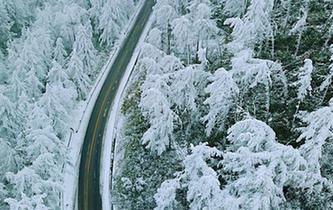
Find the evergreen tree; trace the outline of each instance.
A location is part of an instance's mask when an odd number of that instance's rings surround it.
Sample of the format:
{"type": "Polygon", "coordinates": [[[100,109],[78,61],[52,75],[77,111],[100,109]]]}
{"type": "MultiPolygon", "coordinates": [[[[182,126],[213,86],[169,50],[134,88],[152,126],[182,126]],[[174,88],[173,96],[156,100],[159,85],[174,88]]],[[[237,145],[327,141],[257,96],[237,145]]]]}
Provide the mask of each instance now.
{"type": "Polygon", "coordinates": [[[67,56],[67,53],[63,44],[63,42],[62,38],[58,37],[60,38],[57,38],[55,47],[53,53],[53,59],[60,64],[63,65],[65,64],[67,56]]]}
{"type": "Polygon", "coordinates": [[[67,69],[68,74],[70,78],[76,86],[79,99],[80,100],[85,99],[85,98],[88,93],[91,84],[91,80],[90,79],[83,70],[83,62],[79,56],[75,48],[71,54],[67,69]]]}
{"type": "Polygon", "coordinates": [[[78,56],[82,62],[83,63],[82,70],[85,74],[93,76],[96,71],[97,63],[98,61],[97,52],[93,45],[92,40],[92,30],[90,24],[89,24],[85,26],[81,25],[78,26],[77,32],[73,46],[74,50],[75,49],[78,56]]]}
{"type": "Polygon", "coordinates": [[[209,136],[212,132],[213,128],[217,127],[217,130],[223,131],[225,127],[225,122],[229,113],[230,113],[230,109],[234,106],[238,96],[239,90],[236,84],[233,79],[231,74],[224,69],[220,67],[209,79],[212,83],[207,86],[205,92],[211,96],[205,100],[204,104],[209,105],[209,110],[207,115],[203,119],[206,123],[206,134],[209,136]]]}

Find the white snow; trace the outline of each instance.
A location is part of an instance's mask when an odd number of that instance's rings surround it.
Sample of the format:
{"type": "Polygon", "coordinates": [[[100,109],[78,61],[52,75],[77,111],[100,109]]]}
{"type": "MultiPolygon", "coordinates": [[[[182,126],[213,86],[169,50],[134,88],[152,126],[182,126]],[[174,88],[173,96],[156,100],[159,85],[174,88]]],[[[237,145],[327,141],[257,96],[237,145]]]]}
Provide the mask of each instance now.
{"type": "Polygon", "coordinates": [[[143,0],[137,5],[136,12],[132,17],[127,27],[123,31],[117,41],[116,41],[114,50],[110,54],[110,56],[107,62],[103,67],[96,81],[94,86],[89,93],[88,100],[81,103],[74,116],[81,116],[80,118],[75,120],[77,121],[72,124],[76,125],[71,131],[67,144],[69,153],[67,163],[64,167],[64,184],[65,188],[62,197],[62,209],[67,210],[77,209],[77,198],[79,166],[80,166],[81,150],[83,143],[86,131],[90,118],[95,102],[107,76],[116,56],[118,53],[121,45],[124,40],[135,22],[135,20],[144,2],[143,0]]]}

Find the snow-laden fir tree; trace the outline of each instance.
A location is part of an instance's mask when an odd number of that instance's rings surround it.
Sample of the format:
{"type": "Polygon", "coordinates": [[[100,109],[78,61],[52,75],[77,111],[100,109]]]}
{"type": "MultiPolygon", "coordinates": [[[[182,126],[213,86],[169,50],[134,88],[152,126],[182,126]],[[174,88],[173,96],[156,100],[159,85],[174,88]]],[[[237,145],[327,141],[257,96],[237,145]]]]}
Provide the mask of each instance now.
{"type": "Polygon", "coordinates": [[[154,8],[154,13],[153,13],[156,24],[156,27],[161,31],[162,39],[162,49],[168,54],[172,53],[171,52],[171,30],[172,32],[171,25],[172,21],[178,16],[177,12],[173,6],[167,1],[162,0],[158,0],[154,8]]]}
{"type": "Polygon", "coordinates": [[[231,173],[235,176],[228,183],[223,190],[233,197],[239,205],[239,209],[274,209],[289,208],[285,195],[286,190],[291,189],[302,189],[301,193],[310,188],[316,185],[312,182],[308,182],[308,176],[306,169],[312,166],[303,156],[301,152],[294,148],[277,143],[275,139],[275,133],[266,123],[257,120],[249,119],[237,123],[228,130],[228,139],[231,143],[223,157],[222,164],[225,171],[231,173]]]}
{"type": "Polygon", "coordinates": [[[194,210],[207,209],[211,209],[213,210],[221,208],[223,202],[221,194],[220,185],[217,174],[207,163],[208,160],[212,160],[214,156],[220,156],[221,152],[204,144],[199,145],[191,148],[191,154],[186,157],[183,162],[184,168],[183,172],[178,174],[178,175],[175,179],[167,180],[161,185],[154,197],[157,206],[154,210],[170,209],[174,208],[178,203],[176,199],[176,189],[186,188],[186,199],[189,204],[189,209],[194,210]],[[169,195],[168,199],[162,199],[165,194],[169,195]]]}
{"type": "Polygon", "coordinates": [[[290,30],[289,34],[291,35],[296,34],[298,35],[297,39],[297,43],[296,48],[295,55],[297,55],[299,50],[302,38],[302,36],[307,26],[307,22],[309,6],[309,0],[304,0],[302,1],[301,2],[302,5],[301,10],[302,14],[298,21],[294,24],[293,28],[290,30]]]}
{"type": "Polygon", "coordinates": [[[63,66],[65,64],[67,56],[68,56],[64,46],[63,43],[63,42],[62,38],[58,37],[60,38],[57,38],[55,46],[53,53],[53,59],[57,62],[63,66]]]}
{"type": "Polygon", "coordinates": [[[212,19],[211,20],[212,13],[210,3],[209,1],[191,1],[189,7],[190,12],[189,15],[190,20],[191,18],[192,24],[192,29],[194,33],[194,37],[197,49],[198,51],[198,47],[208,47],[208,40],[210,40],[216,36],[219,30],[216,26],[216,22],[212,19]]]}
{"type": "Polygon", "coordinates": [[[243,48],[250,47],[252,48],[255,44],[259,44],[263,41],[268,38],[272,38],[273,34],[273,28],[271,24],[271,16],[274,4],[273,0],[251,0],[250,6],[248,8],[246,13],[243,18],[236,17],[234,18],[228,18],[225,22],[225,24],[230,25],[233,29],[232,35],[233,41],[227,45],[229,45],[231,51],[238,51],[243,48]]]}
{"type": "Polygon", "coordinates": [[[154,28],[152,29],[151,29],[149,33],[146,41],[151,44],[155,46],[156,48],[161,49],[162,49],[162,33],[158,28],[154,28]]]}
{"type": "Polygon", "coordinates": [[[271,76],[271,68],[272,61],[255,58],[253,58],[253,51],[249,49],[245,49],[236,54],[231,60],[232,64],[232,71],[231,69],[232,76],[239,88],[240,102],[241,107],[255,116],[259,119],[264,120],[268,120],[268,115],[270,103],[270,96],[269,94],[272,83],[271,76]]]}
{"type": "Polygon", "coordinates": [[[93,45],[92,40],[92,29],[90,24],[88,24],[84,26],[83,25],[79,25],[77,31],[74,44],[73,45],[73,49],[75,49],[78,56],[82,62],[83,66],[82,65],[83,70],[82,70],[86,75],[90,75],[90,76],[94,75],[98,61],[97,51],[93,45]]]}
{"type": "Polygon", "coordinates": [[[192,27],[190,20],[185,16],[181,16],[180,18],[177,18],[172,21],[172,34],[175,40],[175,47],[179,53],[182,53],[187,60],[188,65],[189,64],[191,59],[191,54],[193,46],[194,36],[193,38],[192,27]]]}
{"type": "Polygon", "coordinates": [[[304,62],[304,66],[299,69],[298,80],[295,84],[297,87],[297,98],[300,102],[304,101],[305,97],[311,94],[312,88],[311,84],[312,78],[313,65],[312,60],[308,59],[305,59],[304,62]]]}
{"type": "Polygon", "coordinates": [[[322,187],[324,181],[321,177],[321,160],[323,152],[323,148],[326,143],[332,143],[333,137],[333,99],[331,99],[328,106],[319,109],[310,113],[305,114],[305,116],[301,118],[307,125],[301,129],[301,134],[297,140],[300,141],[304,140],[305,142],[300,148],[301,154],[308,162],[309,167],[307,169],[308,178],[307,183],[311,186],[310,191],[319,191],[322,187]]]}
{"type": "Polygon", "coordinates": [[[178,58],[172,54],[173,55],[169,55],[163,56],[159,62],[160,68],[161,66],[162,73],[166,74],[167,73],[171,73],[179,70],[183,68],[184,67],[180,59],[178,58]]]}
{"type": "Polygon", "coordinates": [[[235,82],[232,77],[231,73],[220,67],[213,75],[208,78],[211,83],[205,88],[205,92],[210,95],[203,103],[209,106],[209,111],[207,115],[203,119],[206,123],[206,134],[209,136],[214,128],[218,128],[216,129],[222,132],[225,127],[225,121],[232,107],[235,106],[239,92],[239,90],[235,82]]]}
{"type": "Polygon", "coordinates": [[[8,12],[6,8],[5,2],[3,1],[1,1],[0,4],[0,17],[1,21],[0,26],[0,35],[1,33],[0,42],[0,49],[3,48],[5,48],[7,40],[11,37],[11,34],[10,29],[13,23],[12,22],[10,19],[8,12]]]}
{"type": "Polygon", "coordinates": [[[70,89],[65,88],[59,84],[47,85],[45,92],[40,99],[37,104],[43,111],[52,121],[55,130],[58,136],[64,137],[67,132],[69,128],[70,116],[69,112],[73,106],[72,104],[76,96],[74,91],[70,89]]]}
{"type": "Polygon", "coordinates": [[[67,69],[68,75],[75,85],[76,86],[79,99],[85,99],[85,98],[88,93],[89,89],[91,85],[91,81],[87,74],[84,71],[83,67],[84,65],[75,48],[70,55],[70,59],[67,65],[68,65],[67,69]]]}
{"type": "Polygon", "coordinates": [[[160,155],[169,147],[171,146],[173,138],[174,123],[175,113],[171,109],[171,105],[166,95],[169,91],[169,87],[161,75],[154,74],[152,75],[148,75],[142,87],[142,91],[141,100],[139,105],[141,109],[143,115],[148,121],[150,125],[149,129],[145,132],[142,138],[142,143],[145,144],[147,148],[156,153],[160,155]]]}
{"type": "Polygon", "coordinates": [[[169,76],[170,83],[171,83],[170,87],[172,91],[170,95],[170,100],[173,104],[177,106],[177,107],[180,112],[190,110],[195,114],[198,106],[196,102],[200,95],[202,95],[202,90],[206,85],[209,74],[202,69],[200,65],[192,65],[180,70],[175,72],[169,76]]]}
{"type": "Polygon", "coordinates": [[[64,85],[69,83],[69,78],[67,74],[60,64],[55,60],[53,60],[52,63],[52,67],[49,71],[48,76],[48,82],[50,82],[52,84],[60,84],[64,85]]]}
{"type": "Polygon", "coordinates": [[[123,26],[129,18],[130,12],[132,11],[133,5],[133,1],[131,0],[107,0],[102,9],[102,13],[101,14],[99,18],[98,16],[98,28],[101,32],[100,38],[101,42],[105,44],[109,47],[111,47],[121,31],[123,26]]]}

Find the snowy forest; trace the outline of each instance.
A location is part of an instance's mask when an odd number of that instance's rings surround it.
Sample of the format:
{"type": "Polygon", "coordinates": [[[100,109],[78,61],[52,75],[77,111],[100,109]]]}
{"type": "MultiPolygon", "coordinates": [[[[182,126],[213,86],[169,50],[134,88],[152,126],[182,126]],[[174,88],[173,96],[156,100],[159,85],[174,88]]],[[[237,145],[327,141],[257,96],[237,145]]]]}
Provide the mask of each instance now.
{"type": "Polygon", "coordinates": [[[32,210],[61,209],[61,196],[66,187],[63,183],[64,172],[63,167],[67,160],[67,143],[69,136],[70,128],[74,126],[77,111],[85,100],[92,87],[101,68],[114,46],[123,29],[128,22],[135,5],[139,1],[133,0],[0,0],[0,160],[0,210],[32,210]]]}
{"type": "MultiPolygon", "coordinates": [[[[122,146],[120,152],[122,156],[112,187],[112,203],[120,210],[273,210],[277,209],[308,210],[333,210],[333,0],[156,0],[152,17],[152,25],[142,47],[121,105],[122,125],[117,134],[122,146]]],[[[68,161],[68,139],[81,110],[102,68],[130,20],[140,0],[0,0],[0,210],[60,210],[64,189],[64,166],[68,161]]]]}
{"type": "Polygon", "coordinates": [[[333,2],[329,0],[164,0],[158,0],[154,8],[153,25],[143,46],[122,106],[123,125],[119,135],[123,141],[121,150],[123,156],[113,190],[113,201],[118,209],[193,210],[243,210],[299,209],[318,210],[333,209],[333,84],[333,2]]]}

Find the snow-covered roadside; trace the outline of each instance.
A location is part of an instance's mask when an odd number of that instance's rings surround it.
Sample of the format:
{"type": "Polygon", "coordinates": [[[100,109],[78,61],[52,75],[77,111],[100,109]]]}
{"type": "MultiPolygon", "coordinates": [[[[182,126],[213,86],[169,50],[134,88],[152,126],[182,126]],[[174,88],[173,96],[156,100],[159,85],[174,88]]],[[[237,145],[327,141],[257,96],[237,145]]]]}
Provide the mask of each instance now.
{"type": "Polygon", "coordinates": [[[111,180],[115,171],[116,171],[114,167],[116,165],[111,166],[114,162],[117,159],[116,154],[112,154],[113,149],[117,148],[117,141],[113,142],[117,133],[117,123],[119,118],[120,110],[123,99],[123,94],[128,82],[132,72],[140,54],[141,47],[144,41],[147,36],[153,22],[152,15],[148,21],[137,45],[132,56],[131,60],[128,65],[125,73],[122,79],[110,112],[109,120],[108,120],[106,133],[105,137],[103,141],[102,156],[101,165],[100,182],[100,186],[102,198],[103,210],[110,210],[112,205],[111,198],[111,192],[112,184],[111,180]],[[111,176],[110,172],[110,168],[113,167],[112,174],[111,176]],[[111,146],[114,145],[114,148],[111,146]],[[110,160],[113,159],[113,162],[110,160]]]}
{"type": "Polygon", "coordinates": [[[141,0],[135,8],[135,12],[132,16],[128,24],[124,29],[119,37],[115,43],[114,48],[110,54],[110,56],[106,63],[101,70],[99,74],[93,87],[90,92],[87,100],[79,105],[79,108],[74,112],[77,113],[73,116],[80,116],[80,118],[75,119],[74,128],[71,128],[70,134],[67,143],[68,150],[69,152],[68,156],[68,160],[64,168],[64,191],[62,195],[62,210],[70,210],[77,209],[77,187],[81,153],[83,142],[86,131],[95,102],[107,76],[116,56],[118,53],[123,42],[127,36],[135,21],[139,12],[143,6],[144,0],[141,0]]]}

